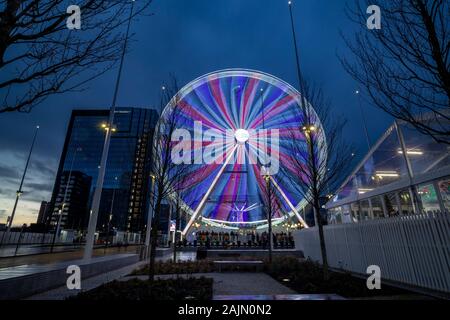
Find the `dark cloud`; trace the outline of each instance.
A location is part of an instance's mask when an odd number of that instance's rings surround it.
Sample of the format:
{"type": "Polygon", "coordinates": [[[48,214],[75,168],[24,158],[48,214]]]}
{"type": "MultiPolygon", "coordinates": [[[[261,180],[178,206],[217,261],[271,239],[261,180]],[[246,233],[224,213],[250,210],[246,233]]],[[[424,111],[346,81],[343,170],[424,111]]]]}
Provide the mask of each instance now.
{"type": "Polygon", "coordinates": [[[14,168],[10,167],[0,164],[0,178],[7,178],[20,179],[20,174],[18,170],[14,168]]]}
{"type": "Polygon", "coordinates": [[[53,184],[50,180],[49,182],[39,183],[32,182],[26,184],[26,189],[44,191],[48,191],[52,190],[53,186],[53,184]]]}
{"type": "Polygon", "coordinates": [[[15,190],[6,188],[0,188],[0,196],[3,197],[11,197],[15,196],[15,190]]]}
{"type": "Polygon", "coordinates": [[[56,173],[57,169],[52,160],[50,164],[47,158],[47,160],[35,159],[32,163],[31,161],[30,169],[38,171],[41,175],[48,176],[52,178],[53,178],[56,173]]]}

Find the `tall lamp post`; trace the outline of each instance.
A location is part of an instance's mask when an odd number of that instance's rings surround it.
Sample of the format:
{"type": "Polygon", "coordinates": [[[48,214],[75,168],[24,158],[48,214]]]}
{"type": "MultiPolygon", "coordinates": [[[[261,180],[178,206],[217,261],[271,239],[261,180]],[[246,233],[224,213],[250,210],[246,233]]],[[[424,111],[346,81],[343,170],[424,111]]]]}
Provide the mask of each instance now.
{"type": "Polygon", "coordinates": [[[363,124],[366,140],[368,148],[368,152],[371,148],[371,146],[368,131],[365,117],[362,106],[361,99],[360,91],[356,89],[355,94],[357,95],[358,99],[358,105],[360,112],[363,124]]]}
{"type": "Polygon", "coordinates": [[[295,28],[292,10],[292,1],[288,1],[289,12],[290,16],[291,27],[293,39],[294,49],[295,49],[296,67],[297,75],[299,83],[299,88],[301,91],[302,96],[306,93],[304,92],[303,91],[303,86],[301,70],[300,65],[298,49],[296,38],[295,28]]]}
{"type": "Polygon", "coordinates": [[[1,246],[3,243],[3,238],[9,239],[11,229],[15,215],[16,210],[20,196],[24,193],[22,189],[24,181],[28,168],[31,156],[34,146],[39,128],[41,128],[38,126],[40,125],[36,126],[35,131],[32,142],[27,159],[24,171],[21,180],[19,188],[16,193],[16,197],[14,206],[12,211],[11,216],[7,223],[7,227],[5,232],[3,235],[2,240],[0,244],[1,246]]]}
{"type": "Polygon", "coordinates": [[[150,175],[151,182],[151,186],[150,187],[152,199],[150,201],[148,211],[147,224],[145,241],[144,246],[145,244],[145,258],[149,257],[151,231],[152,225],[152,220],[154,212],[153,208],[154,202],[154,198],[155,194],[153,190],[154,190],[155,186],[155,180],[156,176],[152,173],[150,175]]]}
{"type": "Polygon", "coordinates": [[[268,224],[268,230],[269,250],[269,263],[272,263],[272,254],[273,244],[272,223],[272,205],[271,201],[273,196],[270,183],[270,174],[266,173],[264,177],[266,183],[266,187],[268,200],[267,212],[268,224]]]}
{"type": "Polygon", "coordinates": [[[134,0],[131,3],[130,13],[128,21],[124,43],[118,72],[112,104],[110,110],[107,130],[106,131],[103,149],[97,180],[96,187],[93,198],[92,207],[90,215],[83,259],[87,260],[91,259],[94,245],[96,227],[98,218],[98,214],[103,186],[105,172],[109,149],[112,130],[108,129],[113,127],[114,117],[116,107],[116,103],[119,86],[122,72],[123,64],[127,46],[130,27],[134,6],[134,0]]]}
{"type": "MultiPolygon", "coordinates": [[[[106,254],[106,250],[108,246],[110,233],[111,222],[113,217],[114,209],[114,204],[115,198],[116,188],[113,188],[112,198],[111,202],[110,211],[108,219],[107,228],[105,245],[105,249],[104,251],[106,254]]],[[[114,179],[116,182],[118,179],[117,175],[114,179]]]]}

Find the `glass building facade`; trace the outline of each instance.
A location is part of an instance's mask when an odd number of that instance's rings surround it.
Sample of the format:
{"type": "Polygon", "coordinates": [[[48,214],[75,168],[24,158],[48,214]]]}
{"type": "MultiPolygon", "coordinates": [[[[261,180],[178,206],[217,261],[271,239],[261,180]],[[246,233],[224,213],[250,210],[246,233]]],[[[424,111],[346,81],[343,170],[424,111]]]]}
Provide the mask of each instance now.
{"type": "MultiPolygon", "coordinates": [[[[154,109],[132,108],[117,108],[116,110],[101,199],[97,227],[99,231],[113,230],[131,232],[140,232],[144,229],[148,207],[148,190],[150,182],[151,146],[154,130],[158,117],[157,113],[154,109]]],[[[95,189],[105,136],[107,123],[109,116],[109,110],[74,110],[71,117],[56,179],[51,202],[52,208],[51,212],[53,217],[49,217],[48,221],[53,225],[58,221],[55,217],[61,208],[66,188],[64,176],[71,172],[81,173],[91,179],[85,209],[76,211],[70,210],[71,202],[66,198],[64,211],[81,216],[74,220],[83,221],[77,230],[83,230],[87,228],[88,218],[95,189]]],[[[63,212],[62,221],[69,220],[63,216],[68,213],[63,212]]]]}
{"type": "Polygon", "coordinates": [[[352,173],[345,181],[334,197],[325,206],[328,211],[328,220],[329,224],[357,222],[362,220],[373,219],[427,212],[450,210],[450,145],[443,143],[437,143],[432,137],[422,134],[409,124],[401,122],[396,122],[386,131],[352,173]]]}

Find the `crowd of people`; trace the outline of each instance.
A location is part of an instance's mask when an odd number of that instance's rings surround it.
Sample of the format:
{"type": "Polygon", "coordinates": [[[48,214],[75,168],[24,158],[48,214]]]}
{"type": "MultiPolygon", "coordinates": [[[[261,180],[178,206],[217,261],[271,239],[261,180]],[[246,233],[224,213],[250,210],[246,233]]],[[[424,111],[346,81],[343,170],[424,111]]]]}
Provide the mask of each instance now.
{"type": "MultiPolygon", "coordinates": [[[[265,231],[261,233],[250,231],[244,233],[232,232],[197,231],[190,234],[182,241],[178,242],[178,246],[203,246],[208,248],[213,247],[257,247],[266,248],[269,244],[269,234],[265,231]]],[[[279,232],[281,233],[272,233],[273,240],[273,247],[278,248],[294,248],[294,240],[291,233],[279,232]]]]}

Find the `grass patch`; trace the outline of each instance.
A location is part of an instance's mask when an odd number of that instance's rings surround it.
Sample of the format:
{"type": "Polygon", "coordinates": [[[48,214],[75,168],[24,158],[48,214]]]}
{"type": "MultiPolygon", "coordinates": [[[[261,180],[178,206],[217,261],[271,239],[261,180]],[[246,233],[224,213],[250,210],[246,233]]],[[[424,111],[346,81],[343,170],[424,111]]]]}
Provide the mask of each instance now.
{"type": "Polygon", "coordinates": [[[113,281],[88,291],[79,293],[77,296],[69,298],[69,300],[88,300],[92,301],[113,300],[124,300],[128,301],[135,300],[211,300],[213,292],[213,280],[209,278],[200,277],[202,278],[193,278],[185,279],[181,278],[162,280],[155,280],[152,285],[146,280],[133,279],[126,281],[113,281]]]}
{"type": "Polygon", "coordinates": [[[366,285],[366,280],[354,277],[350,273],[330,272],[330,279],[324,282],[323,278],[322,269],[320,265],[311,261],[301,261],[295,258],[289,257],[273,258],[272,266],[265,260],[265,272],[281,283],[302,294],[327,293],[334,293],[347,298],[385,296],[391,296],[408,293],[407,291],[391,287],[381,283],[381,290],[369,290],[366,285]]]}

